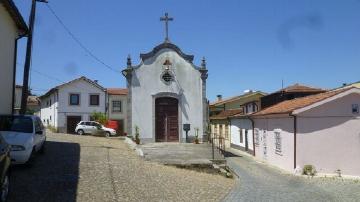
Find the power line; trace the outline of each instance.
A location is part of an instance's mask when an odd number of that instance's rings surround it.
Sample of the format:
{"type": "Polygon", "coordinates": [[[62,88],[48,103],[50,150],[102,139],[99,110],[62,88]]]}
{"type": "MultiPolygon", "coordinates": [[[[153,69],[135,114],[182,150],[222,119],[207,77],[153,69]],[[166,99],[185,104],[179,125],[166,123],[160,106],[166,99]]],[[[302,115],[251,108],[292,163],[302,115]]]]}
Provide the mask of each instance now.
{"type": "MultiPolygon", "coordinates": [[[[37,74],[47,78],[51,80],[53,80],[59,82],[63,84],[67,82],[65,82],[57,78],[46,74],[39,71],[32,67],[31,70],[33,72],[37,73],[37,74]]],[[[16,63],[19,65],[24,65],[19,62],[16,63]]]]}
{"type": "Polygon", "coordinates": [[[50,11],[54,16],[57,20],[62,26],[64,29],[78,45],[86,52],[95,60],[100,63],[104,66],[113,71],[118,73],[122,73],[121,72],[113,68],[109,65],[104,62],[96,56],[76,37],[64,23],[61,19],[50,6],[51,5],[47,4],[46,5],[50,11]]]}
{"type": "Polygon", "coordinates": [[[57,81],[63,83],[61,84],[67,83],[57,78],[50,76],[39,71],[33,68],[30,70],[36,73],[49,79],[57,81]]]}

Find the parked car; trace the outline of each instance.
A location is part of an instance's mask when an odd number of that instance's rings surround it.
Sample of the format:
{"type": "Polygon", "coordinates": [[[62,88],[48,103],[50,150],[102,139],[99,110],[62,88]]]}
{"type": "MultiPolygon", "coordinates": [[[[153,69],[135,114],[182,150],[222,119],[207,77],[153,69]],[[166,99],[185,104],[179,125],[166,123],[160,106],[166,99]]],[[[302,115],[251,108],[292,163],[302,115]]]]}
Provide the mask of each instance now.
{"type": "Polygon", "coordinates": [[[9,190],[10,180],[10,166],[11,162],[10,153],[10,145],[3,139],[1,135],[0,136],[0,181],[1,179],[0,184],[1,187],[0,192],[0,202],[5,202],[7,198],[9,190]]]}
{"type": "Polygon", "coordinates": [[[107,137],[113,136],[116,135],[116,130],[109,128],[106,127],[97,122],[93,121],[82,121],[78,123],[76,129],[75,127],[75,132],[80,135],[89,134],[94,135],[103,134],[107,137]]]}
{"type": "Polygon", "coordinates": [[[11,147],[10,155],[12,164],[22,164],[26,163],[31,164],[34,157],[37,152],[44,152],[46,137],[46,131],[39,117],[32,115],[0,115],[0,134],[11,147]]]}

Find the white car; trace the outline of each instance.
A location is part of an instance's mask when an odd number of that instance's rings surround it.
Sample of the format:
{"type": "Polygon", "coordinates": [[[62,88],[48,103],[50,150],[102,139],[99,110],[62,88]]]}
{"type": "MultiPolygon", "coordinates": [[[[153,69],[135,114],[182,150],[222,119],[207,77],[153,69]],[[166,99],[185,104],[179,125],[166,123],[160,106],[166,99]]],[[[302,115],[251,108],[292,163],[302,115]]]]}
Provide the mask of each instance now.
{"type": "Polygon", "coordinates": [[[46,137],[46,131],[39,117],[31,115],[0,115],[0,134],[11,147],[10,156],[13,164],[18,164],[31,163],[36,153],[39,152],[43,153],[45,145],[46,137]]]}
{"type": "Polygon", "coordinates": [[[93,121],[82,121],[78,123],[76,129],[75,127],[75,132],[80,135],[89,134],[94,135],[101,134],[105,134],[106,137],[108,137],[116,135],[116,130],[109,128],[106,127],[97,122],[93,121]]]}

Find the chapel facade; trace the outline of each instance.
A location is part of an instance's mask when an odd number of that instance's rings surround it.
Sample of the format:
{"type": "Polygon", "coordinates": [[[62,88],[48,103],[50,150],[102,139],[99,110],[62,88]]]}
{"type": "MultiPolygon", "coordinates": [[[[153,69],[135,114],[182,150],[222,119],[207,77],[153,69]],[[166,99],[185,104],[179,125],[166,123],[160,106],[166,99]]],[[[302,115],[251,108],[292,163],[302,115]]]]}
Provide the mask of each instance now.
{"type": "Polygon", "coordinates": [[[131,58],[127,58],[127,66],[122,72],[126,79],[128,88],[127,129],[129,134],[135,135],[135,130],[137,127],[142,142],[192,142],[196,135],[200,141],[205,139],[208,125],[208,102],[206,96],[206,82],[208,75],[205,59],[202,59],[201,66],[196,66],[193,62],[194,56],[183,53],[179,47],[169,41],[167,36],[165,41],[154,48],[150,53],[140,54],[140,64],[136,65],[132,65],[131,58]],[[189,127],[190,131],[186,134],[184,127],[189,127]]]}

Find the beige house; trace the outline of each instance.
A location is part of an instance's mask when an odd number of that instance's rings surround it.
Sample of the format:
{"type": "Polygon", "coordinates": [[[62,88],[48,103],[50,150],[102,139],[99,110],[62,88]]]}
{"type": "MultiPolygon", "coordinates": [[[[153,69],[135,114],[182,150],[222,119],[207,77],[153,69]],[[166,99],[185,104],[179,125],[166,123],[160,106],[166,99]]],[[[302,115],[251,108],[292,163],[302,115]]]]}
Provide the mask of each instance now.
{"type": "MultiPolygon", "coordinates": [[[[40,113],[40,107],[41,109],[40,103],[40,99],[36,96],[31,94],[31,92],[29,92],[29,95],[27,99],[27,114],[35,114],[40,113]]],[[[16,85],[15,90],[14,105],[14,109],[13,113],[18,115],[21,107],[22,87],[23,86],[17,85],[16,85]]]]}
{"type": "Polygon", "coordinates": [[[219,94],[217,102],[211,103],[209,107],[210,111],[210,121],[211,137],[217,139],[219,138],[224,140],[225,147],[229,148],[231,145],[231,124],[229,117],[231,117],[240,114],[256,112],[261,106],[260,102],[260,98],[267,94],[259,91],[254,92],[250,91],[244,94],[226,99],[223,99],[219,94]]]}
{"type": "Polygon", "coordinates": [[[1,43],[0,50],[0,92],[4,95],[0,97],[0,114],[10,114],[13,112],[14,104],[15,82],[17,54],[17,43],[18,39],[22,37],[27,33],[28,29],[26,24],[18,10],[12,0],[2,0],[0,3],[0,39],[1,43]]]}
{"type": "Polygon", "coordinates": [[[360,89],[353,87],[318,94],[286,101],[274,105],[258,112],[251,116],[254,121],[254,132],[255,154],[256,158],[283,169],[293,172],[295,168],[302,168],[306,165],[313,165],[319,173],[328,173],[335,174],[337,171],[344,175],[360,176],[360,116],[359,112],[360,100],[360,89]]]}
{"type": "Polygon", "coordinates": [[[122,135],[127,134],[127,107],[128,91],[127,89],[119,88],[108,88],[107,91],[107,104],[108,108],[107,109],[107,113],[108,119],[112,121],[116,121],[118,126],[118,134],[122,135]]]}

